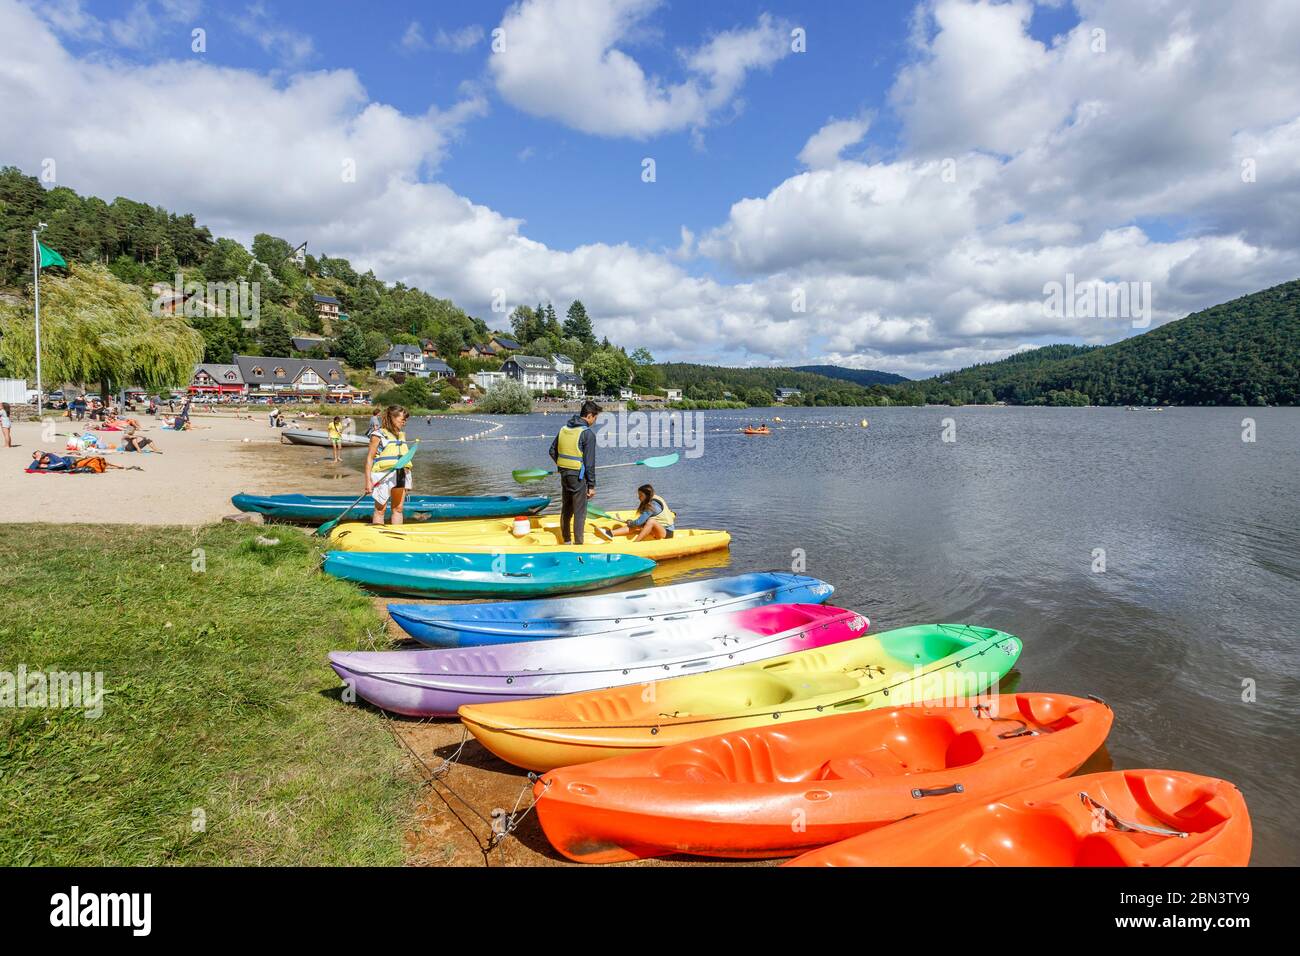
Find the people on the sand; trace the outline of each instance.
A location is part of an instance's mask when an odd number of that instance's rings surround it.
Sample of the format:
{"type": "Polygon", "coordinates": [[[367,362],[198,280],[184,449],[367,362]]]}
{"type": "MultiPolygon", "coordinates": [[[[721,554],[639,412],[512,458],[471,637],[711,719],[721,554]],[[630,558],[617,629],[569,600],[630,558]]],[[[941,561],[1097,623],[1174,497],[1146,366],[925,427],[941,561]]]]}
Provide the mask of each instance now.
{"type": "Polygon", "coordinates": [[[331,443],[333,454],[333,462],[337,463],[341,461],[341,441],[343,433],[341,418],[335,415],[328,427],[328,435],[331,443]]]}
{"type": "Polygon", "coordinates": [[[371,438],[383,425],[380,408],[376,408],[374,412],[372,413],[366,435],[371,438]]]}
{"type": "Polygon", "coordinates": [[[586,400],[580,410],[560,430],[548,453],[557,466],[561,480],[561,536],[564,544],[583,545],[588,501],[595,496],[595,460],[596,438],[591,428],[603,410],[594,401],[586,400]]]}
{"type": "Polygon", "coordinates": [[[612,541],[614,537],[633,536],[633,541],[642,541],[647,539],[660,540],[673,537],[675,532],[674,525],[665,517],[669,510],[666,501],[656,493],[652,485],[644,484],[638,488],[639,503],[636,517],[621,527],[610,530],[596,528],[597,535],[608,541],[612,541]]]}
{"type": "Polygon", "coordinates": [[[0,403],[0,435],[3,439],[3,443],[6,448],[13,447],[11,432],[12,425],[11,418],[11,408],[8,402],[0,403]]]}
{"type": "Polygon", "coordinates": [[[152,439],[138,434],[138,426],[132,425],[127,428],[123,439],[122,450],[126,452],[143,452],[162,454],[152,439]]]}
{"type": "Polygon", "coordinates": [[[371,433],[365,469],[365,490],[373,497],[374,505],[372,524],[384,525],[385,511],[391,501],[391,525],[403,524],[403,507],[406,496],[412,488],[411,466],[409,462],[402,467],[394,467],[409,451],[404,429],[410,414],[402,405],[390,405],[384,411],[378,428],[371,433]]]}

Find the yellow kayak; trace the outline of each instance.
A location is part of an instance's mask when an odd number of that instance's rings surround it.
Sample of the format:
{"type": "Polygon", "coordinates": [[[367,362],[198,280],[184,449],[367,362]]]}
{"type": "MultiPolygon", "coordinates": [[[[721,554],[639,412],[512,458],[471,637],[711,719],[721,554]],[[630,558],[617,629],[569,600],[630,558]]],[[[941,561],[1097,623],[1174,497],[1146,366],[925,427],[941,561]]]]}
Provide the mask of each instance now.
{"type": "MultiPolygon", "coordinates": [[[[677,529],[672,538],[634,542],[628,537],[619,537],[608,543],[595,534],[595,528],[611,529],[636,515],[635,511],[617,511],[609,513],[617,520],[588,518],[582,546],[561,544],[558,514],[529,517],[529,533],[522,536],[514,535],[514,519],[488,519],[391,526],[376,526],[364,523],[341,524],[330,533],[330,548],[335,550],[407,553],[432,552],[478,553],[551,553],[558,552],[634,554],[655,560],[665,560],[699,554],[729,547],[730,535],[724,531],[677,529]]],[[[667,519],[671,523],[676,517],[669,511],[667,519]]]]}
{"type": "MultiPolygon", "coordinates": [[[[796,652],[762,662],[608,689],[517,701],[460,706],[462,722],[487,749],[513,765],[540,771],[653,749],[718,734],[880,707],[940,701],[950,706],[974,705],[1011,670],[1023,648],[1019,637],[994,629],[968,625],[930,624],[902,628],[796,652]]],[[[738,754],[735,758],[766,766],[769,754],[738,754]]]]}

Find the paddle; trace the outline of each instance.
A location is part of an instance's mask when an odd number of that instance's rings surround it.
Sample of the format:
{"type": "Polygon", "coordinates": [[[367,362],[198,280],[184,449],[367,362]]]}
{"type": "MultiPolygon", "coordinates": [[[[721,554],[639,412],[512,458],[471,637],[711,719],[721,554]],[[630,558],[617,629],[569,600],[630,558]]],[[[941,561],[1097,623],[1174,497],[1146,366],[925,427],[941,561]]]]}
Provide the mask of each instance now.
{"type": "MultiPolygon", "coordinates": [[[[364,499],[370,496],[370,491],[365,491],[342,511],[338,516],[317,528],[315,534],[319,536],[326,536],[331,531],[364,499]]],[[[419,446],[418,439],[398,461],[391,470],[396,470],[404,467],[411,462],[419,446]]]]}
{"type": "MultiPolygon", "coordinates": [[[[666,455],[653,457],[638,461],[596,466],[598,470],[617,467],[644,466],[652,468],[662,468],[670,466],[678,462],[680,458],[679,452],[666,455]]],[[[519,469],[512,472],[513,479],[521,483],[536,481],[558,473],[556,470],[532,469],[519,469]]]]}

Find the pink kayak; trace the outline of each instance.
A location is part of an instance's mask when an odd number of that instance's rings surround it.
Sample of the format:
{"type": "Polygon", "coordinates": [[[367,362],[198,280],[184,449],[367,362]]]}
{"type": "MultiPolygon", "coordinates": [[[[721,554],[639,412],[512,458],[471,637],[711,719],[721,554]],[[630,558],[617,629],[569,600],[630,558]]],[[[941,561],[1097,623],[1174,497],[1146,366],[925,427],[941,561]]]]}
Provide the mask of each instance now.
{"type": "Polygon", "coordinates": [[[475,647],[381,652],[331,652],[330,665],[358,696],[385,710],[415,716],[455,715],[459,706],[542,697],[642,683],[650,694],[655,680],[764,660],[860,637],[869,629],[869,619],[850,610],[810,604],[767,605],[683,621],[662,621],[641,629],[611,634],[475,647]]]}

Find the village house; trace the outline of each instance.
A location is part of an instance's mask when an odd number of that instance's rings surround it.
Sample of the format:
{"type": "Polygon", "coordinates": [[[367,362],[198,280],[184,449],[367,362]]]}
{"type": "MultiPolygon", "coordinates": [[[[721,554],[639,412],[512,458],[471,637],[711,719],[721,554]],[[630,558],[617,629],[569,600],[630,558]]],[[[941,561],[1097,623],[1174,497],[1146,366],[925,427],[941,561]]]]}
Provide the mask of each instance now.
{"type": "Polygon", "coordinates": [[[557,388],[557,372],[549,359],[534,356],[513,355],[504,362],[501,370],[508,376],[536,392],[544,392],[557,388]]]}

